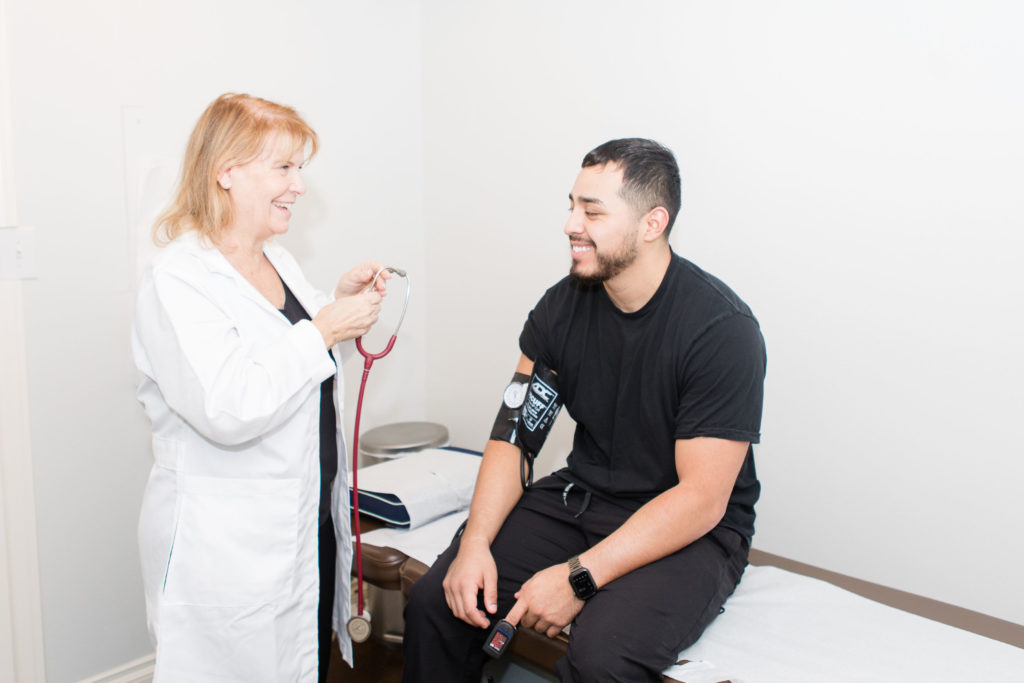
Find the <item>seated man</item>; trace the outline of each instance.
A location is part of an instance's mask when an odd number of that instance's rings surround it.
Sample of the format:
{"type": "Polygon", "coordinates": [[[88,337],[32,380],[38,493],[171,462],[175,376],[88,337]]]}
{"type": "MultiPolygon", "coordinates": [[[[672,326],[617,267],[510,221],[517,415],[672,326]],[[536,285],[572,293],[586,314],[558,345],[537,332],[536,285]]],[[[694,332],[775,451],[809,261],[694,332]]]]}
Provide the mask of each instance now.
{"type": "Polygon", "coordinates": [[[667,239],[680,205],[680,178],[671,151],[650,140],[626,139],[608,142],[588,153],[569,197],[570,215],[564,231],[569,236],[572,264],[569,276],[549,289],[529,315],[519,339],[522,356],[484,454],[465,530],[414,587],[406,611],[404,681],[479,681],[488,627],[499,618],[554,636],[571,621],[568,655],[556,664],[560,681],[657,681],[679,652],[697,640],[733,591],[745,568],[759,492],[751,446],[759,437],[766,355],[759,326],[747,305],[722,282],[673,253],[667,239]],[[541,404],[557,391],[578,426],[567,467],[528,486],[521,485],[521,430],[507,428],[521,418],[522,384],[532,376],[548,378],[541,404]]]}

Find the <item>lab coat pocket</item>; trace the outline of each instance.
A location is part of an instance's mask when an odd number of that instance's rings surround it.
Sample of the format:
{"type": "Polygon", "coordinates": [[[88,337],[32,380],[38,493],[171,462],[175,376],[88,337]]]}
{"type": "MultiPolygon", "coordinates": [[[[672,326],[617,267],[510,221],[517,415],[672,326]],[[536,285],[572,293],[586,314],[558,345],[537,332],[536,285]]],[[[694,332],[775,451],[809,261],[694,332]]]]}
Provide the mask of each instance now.
{"type": "Polygon", "coordinates": [[[157,653],[154,683],[176,683],[182,681],[193,683],[278,683],[276,645],[273,610],[268,604],[251,608],[217,607],[178,604],[164,606],[161,619],[164,626],[157,644],[157,653]]]}
{"type": "Polygon", "coordinates": [[[187,603],[199,605],[242,606],[276,602],[290,588],[296,559],[300,481],[296,479],[241,479],[192,476],[182,476],[178,515],[164,589],[164,603],[187,603]]]}

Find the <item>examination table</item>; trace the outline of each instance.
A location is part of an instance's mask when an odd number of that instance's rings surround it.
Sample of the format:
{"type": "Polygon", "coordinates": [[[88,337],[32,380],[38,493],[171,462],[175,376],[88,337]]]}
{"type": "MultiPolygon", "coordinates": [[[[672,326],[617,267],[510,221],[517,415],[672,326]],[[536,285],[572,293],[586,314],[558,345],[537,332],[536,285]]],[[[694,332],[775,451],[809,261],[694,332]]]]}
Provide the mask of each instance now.
{"type": "MultiPolygon", "coordinates": [[[[1024,683],[1024,626],[813,567],[753,549],[748,567],[735,593],[727,601],[723,612],[694,645],[680,653],[677,664],[665,670],[663,681],[682,683],[788,683],[922,681],[933,683],[1012,681],[1024,683]]],[[[434,449],[391,463],[374,473],[375,466],[360,469],[360,508],[376,519],[375,529],[363,534],[363,579],[380,588],[407,592],[449,542],[466,514],[476,470],[468,451],[434,449]],[[385,527],[379,523],[401,508],[408,498],[410,515],[385,527]],[[441,507],[413,500],[438,498],[425,489],[436,488],[445,502],[441,507]],[[407,487],[394,481],[399,471],[409,469],[407,487]],[[385,483],[399,492],[380,495],[385,483]],[[387,502],[375,508],[373,498],[387,502]]],[[[518,631],[509,652],[541,670],[553,671],[555,661],[565,654],[568,641],[566,632],[552,639],[528,629],[518,631]]]]}

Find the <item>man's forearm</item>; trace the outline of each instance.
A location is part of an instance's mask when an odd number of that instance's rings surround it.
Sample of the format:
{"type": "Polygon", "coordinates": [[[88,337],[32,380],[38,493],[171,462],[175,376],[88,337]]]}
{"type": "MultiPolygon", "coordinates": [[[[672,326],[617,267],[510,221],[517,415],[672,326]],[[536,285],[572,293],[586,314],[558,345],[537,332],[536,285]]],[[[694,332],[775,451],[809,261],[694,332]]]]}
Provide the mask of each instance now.
{"type": "Polygon", "coordinates": [[[654,498],[634,513],[622,526],[599,543],[580,555],[581,564],[588,568],[598,588],[638,568],[679,550],[708,533],[721,519],[720,507],[703,492],[680,484],[654,498]]]}
{"type": "Polygon", "coordinates": [[[522,494],[519,472],[519,464],[520,452],[518,447],[508,443],[496,441],[489,441],[485,449],[475,487],[468,520],[462,541],[484,541],[488,547],[494,539],[508,515],[522,494]]]}
{"type": "Polygon", "coordinates": [[[676,441],[676,465],[679,483],[656,497],[635,512],[620,528],[579,557],[599,587],[635,569],[673,553],[705,535],[720,522],[725,513],[732,489],[748,448],[748,443],[712,438],[696,438],[676,441]]]}

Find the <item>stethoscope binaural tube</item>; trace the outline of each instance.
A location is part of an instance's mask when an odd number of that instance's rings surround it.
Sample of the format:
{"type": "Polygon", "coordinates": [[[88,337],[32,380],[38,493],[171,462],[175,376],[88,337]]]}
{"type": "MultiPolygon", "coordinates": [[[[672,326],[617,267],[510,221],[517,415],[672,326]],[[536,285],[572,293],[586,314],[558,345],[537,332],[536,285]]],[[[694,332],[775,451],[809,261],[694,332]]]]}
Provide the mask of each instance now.
{"type": "Polygon", "coordinates": [[[352,453],[352,512],[356,546],[355,550],[357,570],[357,614],[350,618],[347,628],[352,641],[361,643],[368,639],[371,632],[370,615],[364,608],[364,597],[362,571],[362,557],[357,478],[359,450],[358,446],[362,405],[367,379],[374,360],[380,359],[389,354],[394,345],[408,306],[411,290],[411,285],[406,271],[397,268],[387,267],[376,271],[369,288],[374,287],[378,278],[385,270],[404,279],[406,284],[402,312],[386,347],[378,353],[369,353],[363,348],[362,337],[356,338],[356,347],[365,360],[358,398],[354,424],[354,433],[352,453]]]}
{"type": "Polygon", "coordinates": [[[381,358],[387,355],[391,350],[395,342],[397,335],[405,316],[407,309],[411,291],[411,285],[406,271],[396,268],[390,267],[386,267],[378,270],[375,274],[370,285],[370,290],[374,287],[378,278],[385,270],[404,279],[406,283],[405,293],[402,312],[398,320],[393,333],[387,345],[384,350],[376,354],[372,354],[365,351],[362,345],[362,337],[356,338],[356,346],[360,353],[365,358],[364,367],[364,376],[372,365],[373,360],[381,358]]]}

